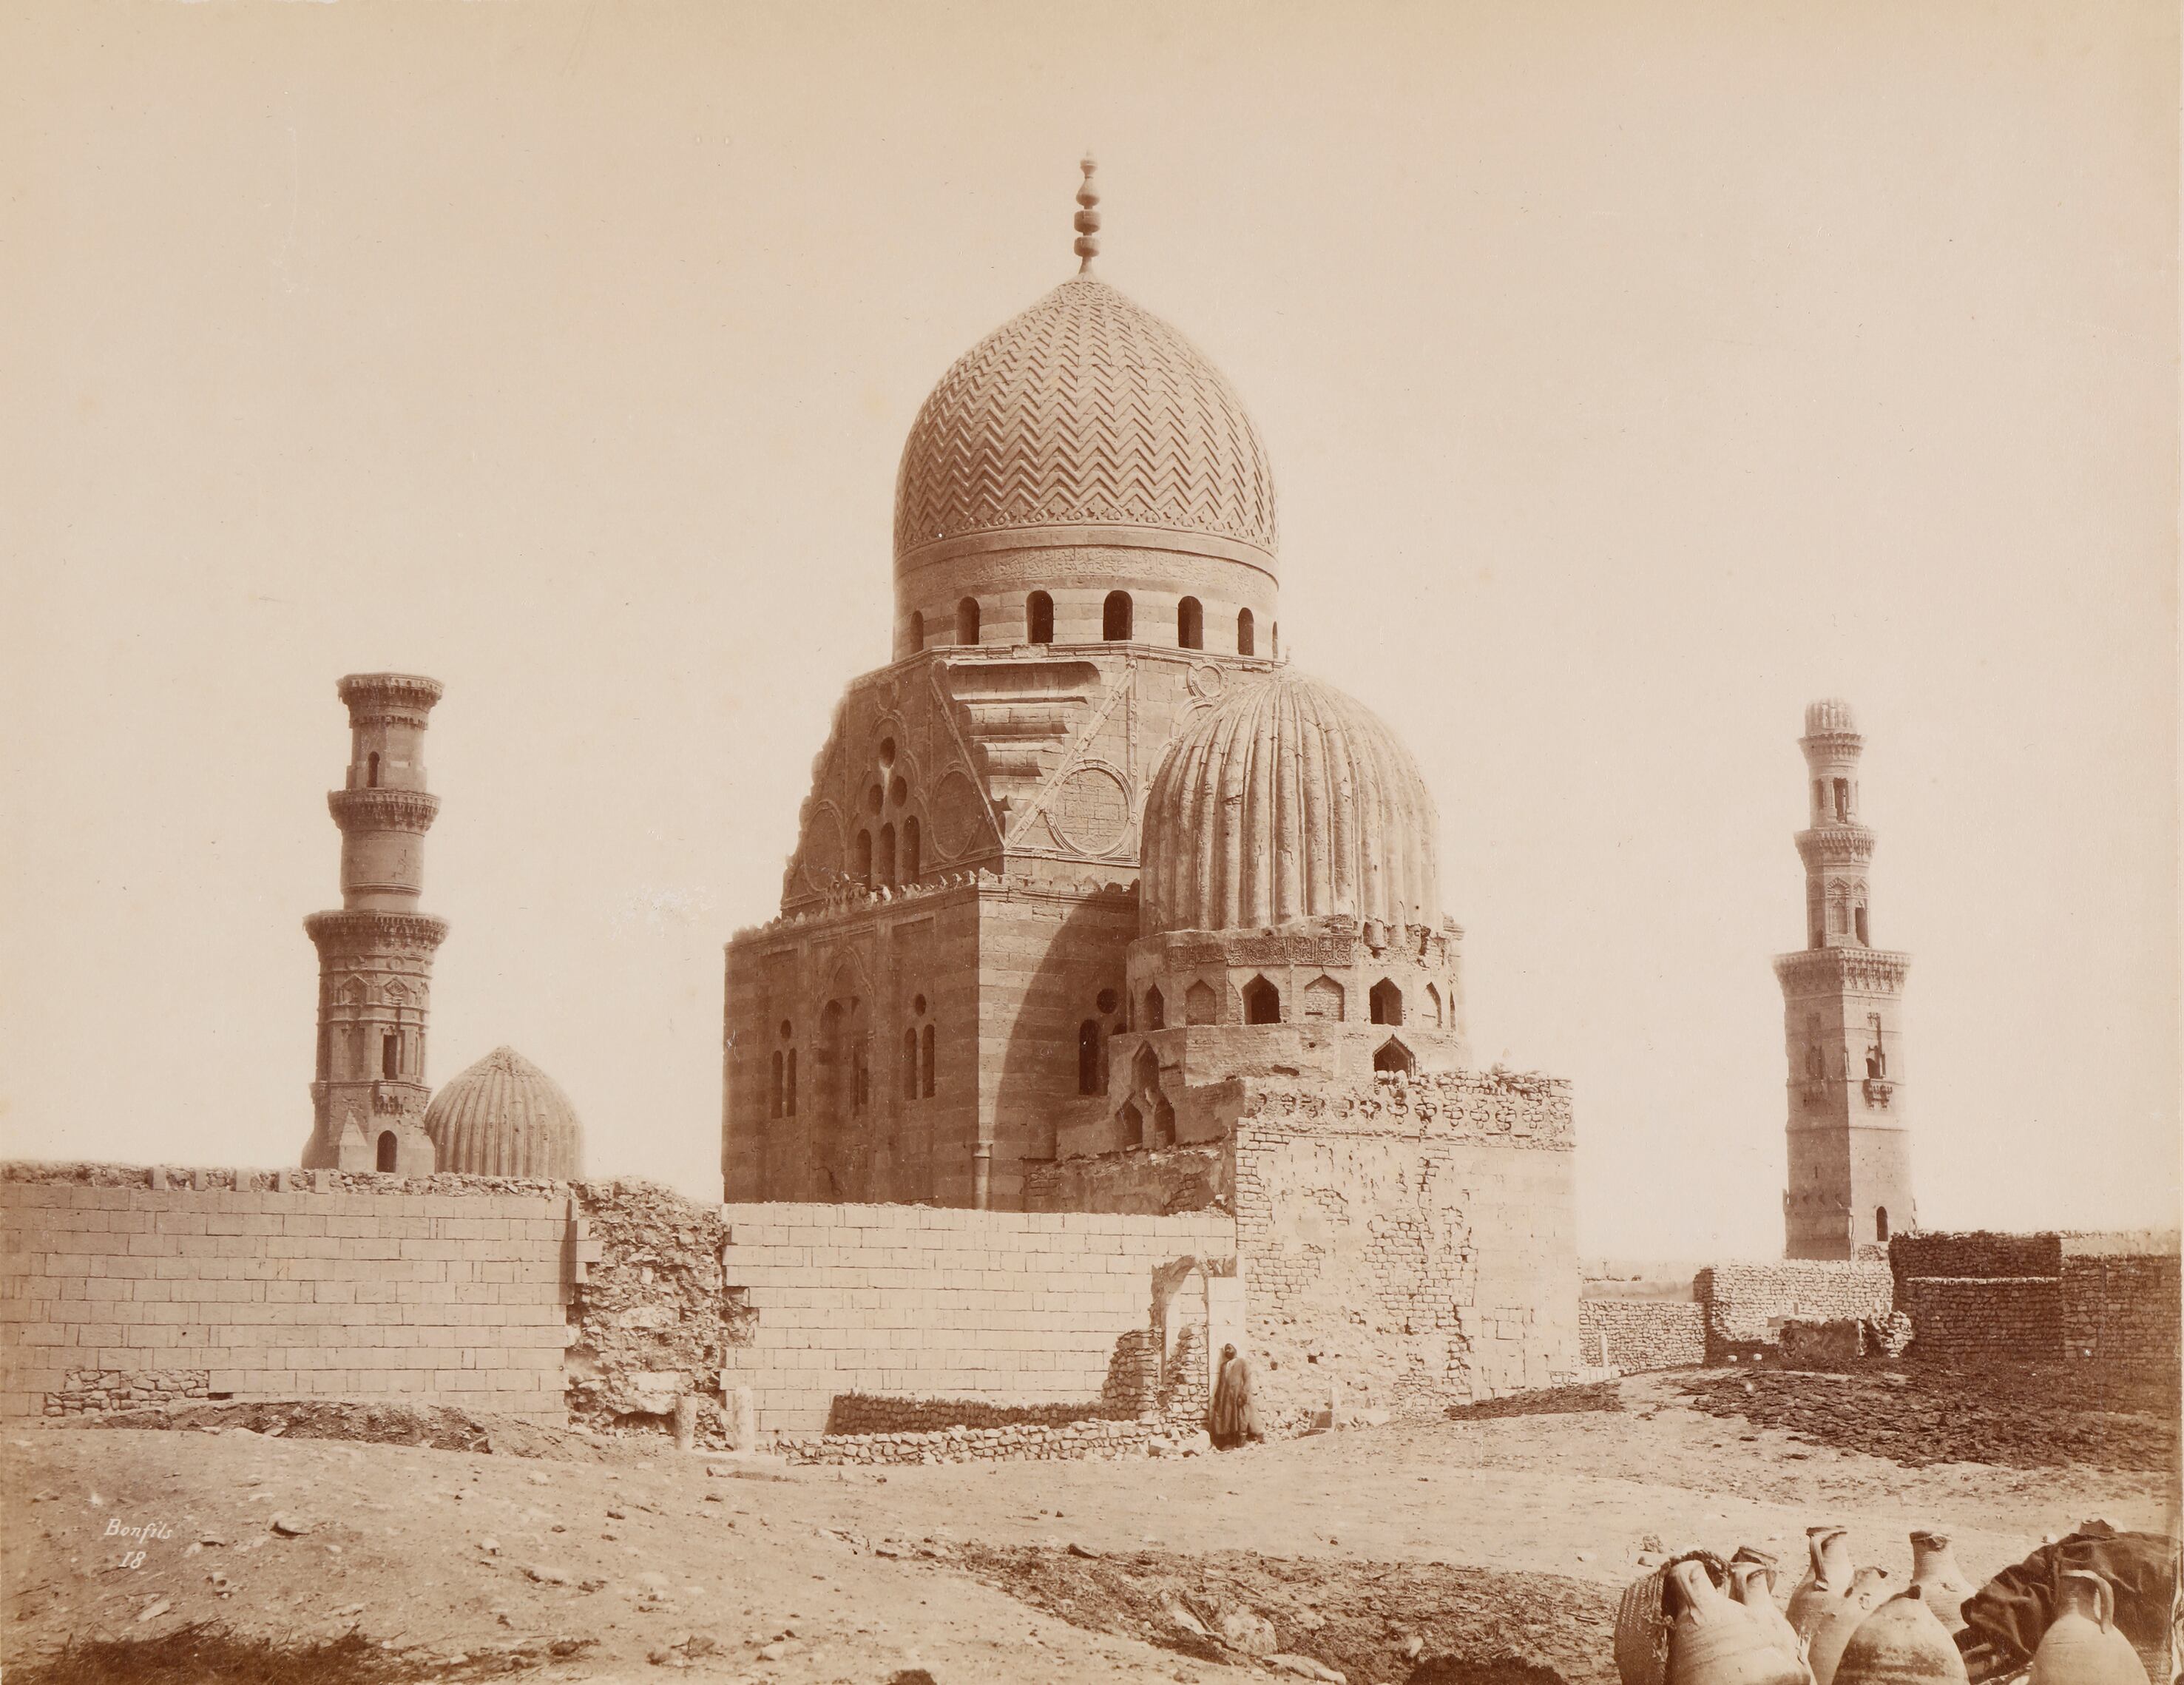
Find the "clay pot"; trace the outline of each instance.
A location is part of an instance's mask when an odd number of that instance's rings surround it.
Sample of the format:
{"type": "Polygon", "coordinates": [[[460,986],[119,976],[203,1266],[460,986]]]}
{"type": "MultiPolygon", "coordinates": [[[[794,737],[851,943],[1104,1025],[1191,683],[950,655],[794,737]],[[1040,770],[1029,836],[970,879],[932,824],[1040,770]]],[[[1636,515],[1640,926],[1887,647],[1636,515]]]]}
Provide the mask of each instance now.
{"type": "Polygon", "coordinates": [[[1809,1636],[1810,1621],[1826,1606],[1848,1592],[1853,1576],[1846,1531],[1839,1526],[1824,1526],[1808,1528],[1809,1565],[1808,1574],[1790,1597],[1786,1618],[1801,1636],[1809,1636]]]}
{"type": "Polygon", "coordinates": [[[1965,1624],[1960,1614],[1962,1603],[1976,1590],[1955,1562],[1949,1535],[1930,1529],[1921,1529],[1909,1534],[1914,1559],[1910,1585],[1919,1589],[1929,1610],[1952,1632],[1961,1630],[1965,1624]]]}
{"type": "Polygon", "coordinates": [[[1729,1566],[1733,1596],[1774,1646],[1797,1660],[1802,1673],[1804,1644],[1774,1601],[1773,1588],[1774,1570],[1771,1561],[1748,1559],[1742,1550],[1729,1566]]]}
{"type": "Polygon", "coordinates": [[[2146,1685],[2148,1675],[2135,1650],[2114,1625],[2114,1589],[2101,1575],[2072,1570],[2058,1576],[2059,1610],[2038,1646],[2031,1663],[2030,1685],[2146,1685]]]}
{"type": "Polygon", "coordinates": [[[1670,1634],[1669,1685],[1805,1685],[1803,1668],[1776,1648],[1743,1608],[1715,1588],[1703,1563],[1687,1560],[1669,1569],[1669,1602],[1677,1609],[1670,1634]]]}
{"type": "Polygon", "coordinates": [[[1925,1601],[1924,1587],[1915,1582],[1900,1594],[1888,1599],[1858,1626],[1843,1649],[1833,1676],[1837,1685],[1969,1685],[1967,1671],[1948,1629],[1925,1601]]]}
{"type": "Polygon", "coordinates": [[[1869,1565],[1858,1570],[1847,1593],[1842,1597],[1825,1599],[1818,1606],[1811,1624],[1799,1629],[1807,1643],[1806,1658],[1816,1685],[1831,1685],[1839,1661],[1852,1637],[1886,1598],[1886,1571],[1869,1565]]]}

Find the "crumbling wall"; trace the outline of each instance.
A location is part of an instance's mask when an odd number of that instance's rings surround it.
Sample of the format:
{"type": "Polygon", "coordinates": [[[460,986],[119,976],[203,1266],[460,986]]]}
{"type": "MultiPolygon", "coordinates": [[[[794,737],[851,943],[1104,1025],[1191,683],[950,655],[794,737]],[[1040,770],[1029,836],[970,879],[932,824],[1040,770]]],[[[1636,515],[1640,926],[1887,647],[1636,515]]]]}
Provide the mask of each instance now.
{"type": "Polygon", "coordinates": [[[1568,1380],[1580,1363],[1568,1085],[1544,1077],[1465,1071],[1353,1084],[1251,1082],[1233,1136],[1239,1256],[1258,1398],[1273,1430],[1294,1430],[1332,1406],[1338,1420],[1363,1408],[1422,1411],[1568,1380]]]}
{"type": "Polygon", "coordinates": [[[1213,1142],[1027,1163],[1025,1184],[1025,1208],[1037,1212],[1097,1212],[1164,1215],[1191,1211],[1228,1209],[1233,1192],[1226,1142],[1213,1142]]]}
{"type": "Polygon", "coordinates": [[[573,1331],[566,1358],[570,1413],[586,1424],[668,1426],[677,1398],[688,1394],[699,1400],[702,1433],[710,1442],[720,1436],[721,1373],[733,1331],[721,1260],[728,1230],[717,1207],[699,1205],[669,1189],[638,1180],[578,1183],[571,1189],[588,1260],[577,1269],[568,1311],[573,1331]]]}
{"type": "Polygon", "coordinates": [[[1896,1306],[1896,1284],[1887,1264],[1875,1261],[1783,1260],[1720,1263],[1698,1272],[1694,1291],[1706,1310],[1706,1360],[1709,1364],[1772,1355],[1778,1347],[1780,1325],[1791,1320],[1821,1321],[1886,1317],[1896,1306]]]}
{"type": "Polygon", "coordinates": [[[1881,1319],[1810,1320],[1791,1319],[1782,1325],[1778,1333],[1781,1363],[1787,1368],[1825,1371],[1849,1371],[1892,1362],[1900,1356],[1910,1342],[1912,1325],[1909,1317],[1899,1309],[1881,1319]]]}
{"type": "Polygon", "coordinates": [[[1696,1366],[1704,1363],[1706,1350],[1705,1308],[1695,1302],[1617,1297],[1600,1297],[1587,1296],[1580,1302],[1580,1353],[1582,1362],[1595,1367],[1612,1365],[1627,1372],[1696,1366]]]}

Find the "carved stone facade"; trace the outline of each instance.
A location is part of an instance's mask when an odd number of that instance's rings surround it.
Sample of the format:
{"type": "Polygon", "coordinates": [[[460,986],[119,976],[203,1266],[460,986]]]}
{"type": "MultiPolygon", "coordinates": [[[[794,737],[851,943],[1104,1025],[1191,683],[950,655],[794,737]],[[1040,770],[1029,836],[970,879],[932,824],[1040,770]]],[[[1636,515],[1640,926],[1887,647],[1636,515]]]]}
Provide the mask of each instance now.
{"type": "Polygon", "coordinates": [[[301,1157],[304,1168],[391,1171],[408,1177],[432,1174],[435,1153],[422,1126],[430,1090],[425,1078],[432,963],[447,929],[445,922],[415,910],[421,890],[423,837],[436,815],[438,801],[426,791],[421,746],[431,710],[443,694],[438,681],[413,675],[376,673],[345,676],[337,687],[350,715],[352,752],[344,789],[329,793],[329,807],[342,834],[342,909],[312,914],[304,923],[320,961],[312,1130],[301,1157]]]}
{"type": "Polygon", "coordinates": [[[1460,930],[1441,911],[1435,803],[1400,739],[1360,704],[1279,661],[1273,486],[1263,447],[1229,384],[1180,335],[1088,273],[989,337],[942,378],[911,430],[896,488],[894,663],[850,683],[814,769],[776,921],[736,935],[726,951],[722,1180],[730,1202],[905,1202],[1133,1221],[1232,1212],[1254,1351],[1268,1359],[1267,1398],[1298,1424],[1325,1409],[1331,1376],[1372,1403],[1485,1396],[1574,1372],[1577,1291],[1567,1088],[1549,1080],[1468,1071],[1460,930]]]}
{"type": "Polygon", "coordinates": [[[1830,699],[1808,706],[1801,745],[1808,767],[1810,823],[1796,839],[1807,875],[1807,948],[1774,962],[1785,998],[1788,1079],[1788,1184],[1784,1198],[1786,1258],[1824,1259],[1878,1256],[1892,1235],[1915,1226],[1903,1084],[1902,1002],[1909,957],[1871,947],[1868,876],[1875,837],[1859,820],[1858,763],[1864,745],[1847,704],[1830,699]]]}

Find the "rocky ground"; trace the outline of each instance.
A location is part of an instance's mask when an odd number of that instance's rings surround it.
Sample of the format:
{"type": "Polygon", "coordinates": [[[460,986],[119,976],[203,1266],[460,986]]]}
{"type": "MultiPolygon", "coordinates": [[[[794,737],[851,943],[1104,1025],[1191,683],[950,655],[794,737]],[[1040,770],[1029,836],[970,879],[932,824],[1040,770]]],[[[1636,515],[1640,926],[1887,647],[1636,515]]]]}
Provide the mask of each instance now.
{"type": "Polygon", "coordinates": [[[1607,1636],[1616,1593],[1659,1549],[1755,1543],[1794,1558],[1812,1521],[1847,1524],[1856,1556],[1907,1573],[1911,1527],[1942,1526],[1976,1579],[2096,1513],[2129,1527],[2174,1525],[2176,1422],[2156,1399],[1980,1397],[1989,1441],[1963,1442],[1915,1395],[1875,1379],[1762,1374],[1636,1377],[1554,1412],[1474,1413],[1183,1459],[811,1470],[677,1453],[660,1443],[363,1411],[203,1415],[185,1430],[26,1428],[0,1439],[0,1488],[8,1495],[0,1648],[11,1685],[39,1680],[365,1682],[516,1677],[548,1682],[696,1678],[777,1682],[1233,1681],[1251,1675],[1493,1685],[1602,1685],[1612,1677],[1607,1636]],[[2042,1432],[2087,1460],[2026,1465],[2042,1432]],[[1917,1429],[1880,1441],[1875,1423],[1892,1407],[1917,1429]]]}

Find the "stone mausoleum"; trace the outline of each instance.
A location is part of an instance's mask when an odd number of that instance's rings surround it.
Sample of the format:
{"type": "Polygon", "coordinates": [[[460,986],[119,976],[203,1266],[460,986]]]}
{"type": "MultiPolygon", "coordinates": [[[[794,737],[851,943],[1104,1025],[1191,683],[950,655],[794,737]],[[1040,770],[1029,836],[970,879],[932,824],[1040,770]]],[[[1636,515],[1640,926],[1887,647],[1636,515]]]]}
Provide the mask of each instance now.
{"type": "Polygon", "coordinates": [[[1567,1085],[1467,1068],[1461,930],[1443,909],[1433,798],[1399,737],[1358,702],[1286,665],[1280,645],[1275,488],[1265,446],[1231,383],[1184,337],[1092,272],[1097,223],[1087,160],[1075,276],[978,343],[942,377],[912,423],[895,487],[894,661],[850,683],[816,764],[776,918],[727,945],[722,1174],[732,1204],[919,1202],[999,1213],[1233,1214],[1255,1349],[1295,1352],[1297,1367],[1337,1360],[1460,1393],[1545,1383],[1574,1367],[1576,1284],[1567,1085]]]}

